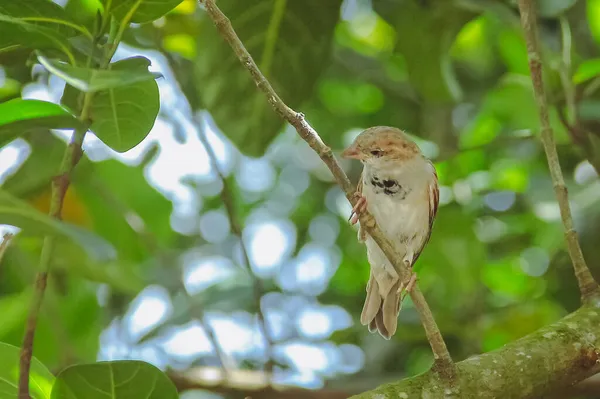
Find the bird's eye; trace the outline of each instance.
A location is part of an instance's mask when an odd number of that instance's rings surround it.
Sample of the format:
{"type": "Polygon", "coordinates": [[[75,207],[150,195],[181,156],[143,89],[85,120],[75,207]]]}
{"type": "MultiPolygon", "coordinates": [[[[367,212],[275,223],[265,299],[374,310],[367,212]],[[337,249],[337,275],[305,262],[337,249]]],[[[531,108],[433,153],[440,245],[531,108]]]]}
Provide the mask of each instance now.
{"type": "Polygon", "coordinates": [[[374,156],[378,157],[382,155],[383,153],[383,151],[379,150],[373,150],[372,149],[371,154],[374,156]]]}

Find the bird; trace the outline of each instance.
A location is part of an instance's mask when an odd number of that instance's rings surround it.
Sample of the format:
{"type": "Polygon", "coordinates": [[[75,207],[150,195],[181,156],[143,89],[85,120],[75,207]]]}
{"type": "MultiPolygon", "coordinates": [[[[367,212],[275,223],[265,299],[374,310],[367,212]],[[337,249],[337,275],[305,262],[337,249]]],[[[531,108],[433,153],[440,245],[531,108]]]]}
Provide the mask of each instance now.
{"type": "Polygon", "coordinates": [[[430,238],[439,203],[439,189],[437,172],[433,163],[423,155],[416,143],[403,131],[395,127],[383,126],[375,126],[362,131],[341,154],[343,158],[360,160],[364,166],[354,195],[358,198],[348,221],[353,225],[358,222],[361,215],[367,211],[372,216],[366,220],[369,225],[376,224],[402,257],[402,261],[411,272],[410,281],[401,281],[400,272],[395,268],[372,238],[366,232],[359,224],[358,240],[366,244],[368,261],[370,265],[370,274],[366,289],[366,297],[360,319],[362,325],[366,325],[371,333],[377,332],[387,341],[396,333],[398,316],[404,296],[413,289],[416,279],[413,267],[430,238]]]}

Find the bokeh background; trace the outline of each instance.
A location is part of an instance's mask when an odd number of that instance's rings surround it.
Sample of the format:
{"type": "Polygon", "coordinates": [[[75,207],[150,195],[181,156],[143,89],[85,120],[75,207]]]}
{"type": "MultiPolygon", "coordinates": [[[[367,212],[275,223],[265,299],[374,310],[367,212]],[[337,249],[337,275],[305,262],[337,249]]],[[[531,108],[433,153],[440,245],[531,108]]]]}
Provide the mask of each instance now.
{"type": "MultiPolygon", "coordinates": [[[[141,54],[153,60],[151,70],[160,72],[161,113],[149,136],[133,150],[118,155],[89,133],[84,144],[85,154],[66,197],[64,219],[104,237],[114,248],[93,255],[66,241],[59,244],[36,338],[35,355],[54,371],[74,362],[116,359],[141,359],[189,379],[197,388],[184,394],[185,399],[232,397],[262,383],[265,369],[272,367],[274,383],[352,393],[429,369],[433,358],[410,298],[404,303],[397,334],[387,342],[358,323],[369,271],[364,247],[356,241],[356,228],[346,223],[351,207],[321,161],[271,110],[196,1],[186,0],[164,18],[130,29],[115,58],[141,54]],[[237,370],[238,385],[225,393],[216,387],[220,369],[237,370]]],[[[564,245],[562,227],[539,135],[539,126],[518,13],[513,1],[316,0],[299,2],[280,0],[218,1],[261,68],[287,103],[303,113],[337,155],[362,129],[374,125],[392,125],[407,130],[435,163],[440,181],[440,208],[431,239],[417,265],[420,284],[455,360],[494,349],[554,321],[579,307],[579,295],[564,245]]],[[[600,134],[599,123],[600,0],[539,0],[540,28],[553,127],[583,251],[593,273],[600,278],[600,134]]],[[[44,212],[48,210],[51,178],[56,172],[70,131],[55,131],[0,143],[0,185],[44,212]]],[[[0,340],[20,346],[41,245],[41,239],[17,234],[2,260],[0,271],[0,340]]],[[[65,84],[17,54],[0,55],[0,101],[22,96],[59,102],[65,84]]],[[[86,22],[92,17],[93,0],[55,1],[86,22]]],[[[342,161],[353,182],[357,181],[361,165],[342,161]]],[[[1,231],[19,232],[14,226],[2,225],[1,231]]]]}

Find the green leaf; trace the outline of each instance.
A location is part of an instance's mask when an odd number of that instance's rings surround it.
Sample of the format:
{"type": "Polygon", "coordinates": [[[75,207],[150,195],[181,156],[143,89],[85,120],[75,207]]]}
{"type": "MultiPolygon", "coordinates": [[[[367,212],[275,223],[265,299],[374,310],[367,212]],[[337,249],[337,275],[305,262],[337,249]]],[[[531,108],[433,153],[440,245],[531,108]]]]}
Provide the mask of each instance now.
{"type": "MultiPolygon", "coordinates": [[[[49,59],[38,53],[38,60],[48,71],[64,80],[70,85],[84,92],[93,92],[130,85],[137,82],[146,81],[152,81],[162,75],[138,69],[134,70],[130,69],[103,70],[72,66],[56,60],[49,59]]],[[[143,57],[135,57],[145,59],[148,66],[151,62],[143,57]]]]}
{"type": "MultiPolygon", "coordinates": [[[[0,15],[8,16],[33,24],[50,28],[67,36],[71,36],[77,31],[86,30],[77,24],[62,7],[50,0],[26,0],[26,2],[18,2],[10,0],[0,0],[0,15]]],[[[92,35],[86,31],[87,35],[92,35]]]]}
{"type": "MultiPolygon", "coordinates": [[[[90,128],[103,142],[114,150],[120,152],[126,151],[136,146],[147,136],[154,124],[160,108],[160,100],[158,86],[155,80],[146,79],[132,84],[123,85],[96,93],[91,106],[91,112],[93,119],[90,128]]],[[[123,71],[134,74],[148,74],[148,67],[150,62],[146,57],[137,56],[121,60],[111,64],[111,72],[117,73],[123,71]]],[[[76,106],[77,91],[73,89],[67,88],[61,102],[74,110],[76,106]]]]}
{"type": "Polygon", "coordinates": [[[588,0],[586,3],[586,10],[587,22],[589,26],[590,32],[593,37],[597,43],[600,43],[600,0],[588,0]]]}
{"type": "MultiPolygon", "coordinates": [[[[240,38],[261,70],[284,101],[294,109],[311,97],[317,80],[328,63],[334,29],[339,18],[341,0],[282,1],[264,0],[245,2],[234,0],[219,0],[219,6],[231,21],[240,38]]],[[[260,156],[282,128],[284,122],[274,111],[264,95],[256,86],[248,72],[235,56],[230,47],[220,36],[211,20],[204,17],[201,33],[198,38],[200,55],[196,61],[196,73],[200,88],[199,93],[204,104],[223,133],[246,155],[260,156]]]]}
{"type": "Polygon", "coordinates": [[[25,202],[12,196],[4,190],[0,190],[0,219],[2,223],[12,225],[22,229],[22,234],[45,235],[51,235],[68,238],[82,247],[93,257],[97,259],[107,259],[114,258],[115,254],[114,248],[104,240],[92,233],[77,226],[56,220],[40,212],[25,202]]]}
{"type": "MultiPolygon", "coordinates": [[[[118,2],[112,2],[112,7],[109,12],[114,15],[119,19],[122,20],[138,2],[140,3],[133,15],[130,22],[139,23],[144,23],[154,21],[167,13],[180,4],[184,0],[163,0],[159,1],[147,0],[122,0],[118,2]]],[[[102,3],[106,6],[107,2],[106,0],[102,0],[102,3]]]]}
{"type": "MultiPolygon", "coordinates": [[[[20,348],[1,342],[0,343],[0,399],[15,399],[18,395],[19,362],[20,356],[20,348]]],[[[31,399],[48,399],[50,398],[54,377],[46,367],[37,359],[33,357],[31,362],[30,379],[29,386],[31,399]]]]}
{"type": "MultiPolygon", "coordinates": [[[[5,294],[0,297],[0,311],[2,315],[3,321],[0,325],[0,337],[3,337],[17,327],[20,331],[25,322],[28,313],[30,297],[32,293],[32,287],[28,287],[21,292],[7,295],[5,294]]],[[[2,258],[4,263],[6,258],[2,258]]],[[[2,398],[2,394],[0,392],[0,398],[2,398]]],[[[5,267],[6,263],[1,266],[5,267]]]]}
{"type": "Polygon", "coordinates": [[[376,12],[397,30],[397,49],[405,58],[411,83],[426,100],[434,102],[454,101],[462,95],[451,65],[449,52],[456,36],[465,24],[475,16],[474,12],[457,6],[454,2],[443,0],[431,1],[425,6],[421,2],[401,0],[373,0],[373,6],[376,12]],[[418,31],[418,39],[414,39],[418,31]]]}
{"type": "Polygon", "coordinates": [[[37,100],[26,100],[18,98],[0,104],[0,142],[7,142],[23,134],[28,131],[36,129],[55,129],[82,128],[81,122],[70,113],[59,105],[49,102],[37,100]]]}
{"type": "Polygon", "coordinates": [[[145,232],[150,233],[156,239],[159,246],[170,246],[174,237],[174,233],[170,226],[170,218],[173,208],[172,203],[148,183],[144,175],[144,166],[132,167],[115,160],[107,160],[101,162],[93,163],[90,174],[76,171],[73,177],[73,184],[89,212],[93,222],[95,232],[113,244],[117,249],[121,260],[129,260],[139,262],[151,256],[143,242],[139,232],[135,231],[128,222],[126,218],[128,214],[134,213],[142,219],[145,232]]]}
{"type": "Polygon", "coordinates": [[[157,368],[151,364],[140,361],[131,361],[100,362],[92,364],[85,364],[68,367],[57,376],[51,395],[51,399],[165,399],[178,398],[177,390],[169,378],[157,368]]]}
{"type": "Polygon", "coordinates": [[[46,27],[26,22],[10,16],[0,14],[0,52],[10,51],[19,48],[52,48],[59,49],[68,56],[71,61],[74,61],[67,38],[60,33],[46,27]]]}
{"type": "Polygon", "coordinates": [[[79,33],[91,39],[92,36],[88,30],[73,20],[63,8],[50,0],[28,0],[23,2],[8,0],[0,0],[0,52],[20,47],[31,48],[58,48],[72,58],[67,39],[79,33]]]}
{"type": "Polygon", "coordinates": [[[584,61],[579,65],[573,77],[573,82],[578,84],[584,82],[597,76],[600,74],[600,58],[595,58],[584,61]]]}

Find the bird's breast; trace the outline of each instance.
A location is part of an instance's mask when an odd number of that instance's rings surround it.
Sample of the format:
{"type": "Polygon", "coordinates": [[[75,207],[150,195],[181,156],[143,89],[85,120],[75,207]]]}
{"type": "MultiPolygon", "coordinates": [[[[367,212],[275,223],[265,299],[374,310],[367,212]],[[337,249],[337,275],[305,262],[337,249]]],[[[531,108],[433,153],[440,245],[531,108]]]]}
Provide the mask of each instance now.
{"type": "Polygon", "coordinates": [[[414,182],[393,177],[387,177],[371,175],[363,183],[363,193],[367,200],[368,209],[375,219],[382,232],[395,242],[402,242],[411,241],[428,227],[428,204],[425,200],[425,185],[418,182],[414,182]]]}

